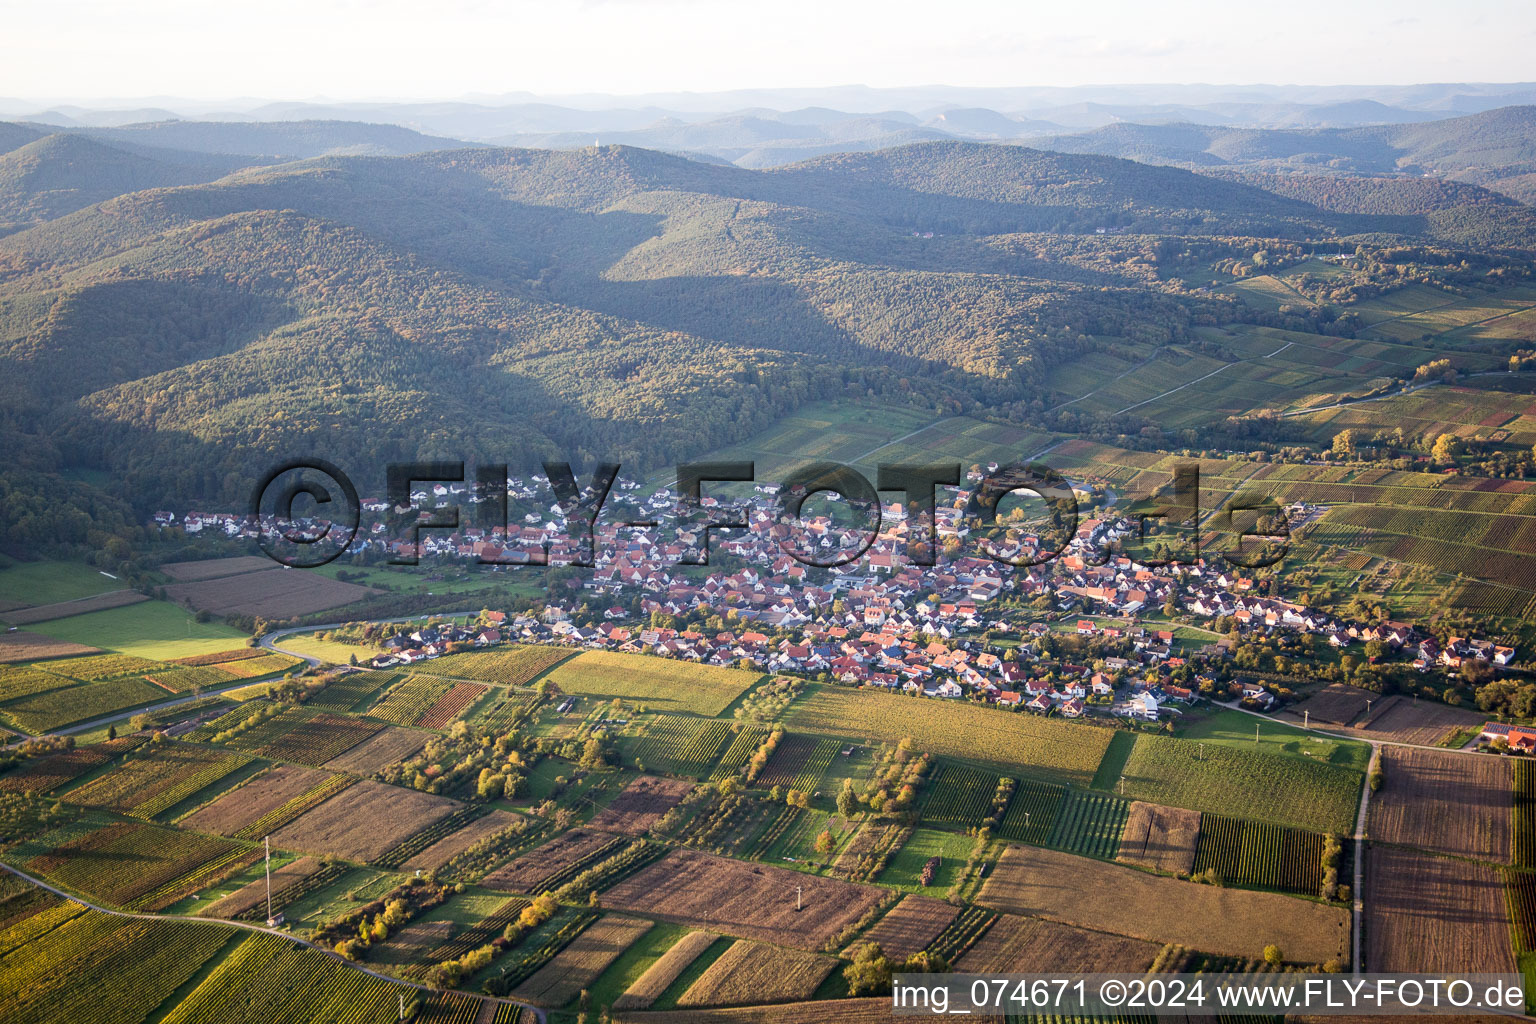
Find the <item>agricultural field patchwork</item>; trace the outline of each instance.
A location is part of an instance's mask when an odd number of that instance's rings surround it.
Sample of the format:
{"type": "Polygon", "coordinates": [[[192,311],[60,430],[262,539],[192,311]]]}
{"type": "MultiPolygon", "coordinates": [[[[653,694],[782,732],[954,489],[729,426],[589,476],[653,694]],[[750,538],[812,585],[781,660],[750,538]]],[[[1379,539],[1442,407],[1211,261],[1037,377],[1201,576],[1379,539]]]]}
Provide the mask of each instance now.
{"type": "Polygon", "coordinates": [[[450,814],[460,806],[459,802],[363,779],[305,813],[272,834],[273,846],[318,854],[330,854],[357,861],[371,861],[419,831],[450,814]]]}
{"type": "Polygon", "coordinates": [[[1506,864],[1512,860],[1513,770],[1509,759],[1384,745],[1380,756],[1384,780],[1380,791],[1372,795],[1367,835],[1375,841],[1506,864]]]}
{"type": "Polygon", "coordinates": [[[1345,833],[1352,826],[1364,773],[1336,764],[1262,752],[1242,752],[1223,745],[1207,743],[1202,754],[1196,743],[1149,734],[1138,735],[1124,771],[1124,796],[1134,799],[1327,832],[1345,833]]]}
{"type": "Polygon", "coordinates": [[[592,818],[589,824],[594,828],[634,835],[644,834],[668,811],[693,789],[693,783],[682,780],[643,775],[631,781],[619,795],[592,818]]]}
{"type": "Polygon", "coordinates": [[[152,818],[249,764],[252,759],[244,755],[179,744],[156,744],[152,743],[127,756],[117,768],[69,791],[66,798],[71,803],[113,810],[143,818],[152,818]]]}
{"type": "Polygon", "coordinates": [[[308,794],[321,788],[333,778],[328,773],[295,765],[276,766],[217,798],[180,820],[179,824],[200,831],[232,837],[254,823],[266,823],[269,831],[298,815],[308,794]]]}
{"type": "MultiPolygon", "coordinates": [[[[67,904],[71,916],[45,931],[25,937],[25,955],[10,955],[0,960],[0,992],[5,992],[7,1024],[41,1024],[62,1020],[89,1020],[96,1024],[137,1024],[148,1017],[226,947],[242,940],[228,929],[197,924],[125,920],[67,904]]],[[[7,948],[27,930],[27,925],[48,915],[42,912],[0,928],[0,948],[7,948]]]]}
{"type": "Polygon", "coordinates": [[[1118,865],[1039,848],[1010,846],[987,879],[978,898],[982,904],[999,910],[1154,942],[1172,942],[1209,952],[1258,958],[1266,945],[1277,944],[1289,961],[1318,965],[1335,958],[1347,960],[1349,953],[1349,916],[1346,910],[1277,894],[1221,888],[1154,875],[1118,865]],[[1178,906],[1178,914],[1166,913],[1168,906],[1178,906]],[[1104,900],[1104,893],[1115,893],[1115,899],[1104,900]]]}
{"type": "Polygon", "coordinates": [[[910,735],[917,751],[1009,771],[1023,770],[1051,781],[1087,784],[1092,778],[1113,734],[1109,730],[981,707],[962,702],[902,697],[875,691],[822,685],[813,688],[790,709],[788,728],[816,734],[863,738],[892,743],[910,735]]]}
{"type": "Polygon", "coordinates": [[[814,791],[829,767],[839,748],[839,741],[796,734],[787,734],[781,740],[757,781],[758,785],[765,788],[795,789],[804,792],[814,791]]]}
{"type": "Polygon", "coordinates": [[[171,584],[165,588],[165,596],[172,602],[215,615],[237,614],[255,617],[282,618],[306,615],[354,603],[376,593],[368,588],[338,581],[317,573],[295,572],[270,564],[258,570],[200,580],[171,584]]]}
{"type": "Polygon", "coordinates": [[[956,970],[968,973],[1034,973],[1057,972],[1081,973],[1112,972],[1140,973],[1149,967],[1159,951],[1159,944],[1144,940],[1089,931],[1057,922],[1004,913],[955,964],[956,970]]]}
{"type": "Polygon", "coordinates": [[[1435,972],[1464,971],[1512,972],[1517,969],[1511,947],[1509,919],[1502,872],[1493,866],[1371,843],[1366,854],[1365,969],[1369,971],[1412,971],[1435,972]]]}
{"type": "Polygon", "coordinates": [[[260,851],[235,842],[142,823],[116,823],[94,829],[26,862],[25,869],[99,902],[130,910],[157,911],[257,859],[260,851]]]}
{"type": "Polygon", "coordinates": [[[562,693],[604,700],[615,698],[641,703],[652,710],[710,716],[717,716],[764,677],[760,672],[695,664],[690,662],[605,651],[588,651],[562,662],[546,675],[562,693]]]}
{"type": "Polygon", "coordinates": [[[550,669],[573,656],[575,652],[565,648],[537,645],[517,645],[492,651],[476,651],[457,654],[438,661],[435,667],[444,675],[485,681],[508,686],[526,686],[550,669]]]}
{"type": "Polygon", "coordinates": [[[730,723],[720,720],[710,720],[672,715],[654,715],[645,720],[640,736],[626,744],[631,761],[644,768],[706,779],[732,739],[730,723]]]}
{"type": "Polygon", "coordinates": [[[612,1005],[615,1011],[647,1009],[670,987],[695,960],[719,938],[715,933],[695,929],[687,933],[657,959],[630,985],[612,1005]]]}
{"type": "Polygon", "coordinates": [[[903,960],[912,954],[926,949],[960,913],[958,908],[941,900],[909,894],[857,940],[855,944],[875,943],[893,960],[903,960]]]}
{"type": "Polygon", "coordinates": [[[1238,820],[1208,813],[1200,816],[1198,849],[1193,860],[1193,870],[1197,872],[1213,871],[1228,885],[1256,887],[1309,896],[1318,895],[1324,878],[1323,855],[1325,838],[1317,833],[1257,822],[1238,820]]]}
{"type": "Polygon", "coordinates": [[[571,1002],[631,945],[652,927],[652,922],[610,913],[588,927],[552,959],[513,991],[513,996],[541,1006],[559,1007],[571,1002]]]}
{"type": "Polygon", "coordinates": [[[1131,804],[1116,859],[1121,862],[1147,868],[1164,874],[1189,875],[1195,868],[1196,850],[1201,834],[1201,812],[1178,808],[1170,808],[1138,801],[1131,804]]]}
{"type": "Polygon", "coordinates": [[[722,1006],[779,1002],[808,999],[815,993],[820,984],[838,965],[838,961],[831,957],[780,948],[744,939],[738,941],[708,967],[698,979],[678,1000],[678,1007],[722,1006]]]}
{"type": "Polygon", "coordinates": [[[963,766],[942,762],[930,772],[926,786],[928,793],[920,812],[920,820],[927,824],[965,828],[978,825],[990,814],[999,782],[998,775],[963,766]]]}
{"type": "Polygon", "coordinates": [[[801,949],[817,949],[840,930],[855,921],[877,904],[883,895],[875,888],[764,865],[755,865],[688,850],[672,850],[650,866],[603,893],[603,905],[680,923],[801,949]],[[796,888],[800,888],[800,910],[796,909],[796,888]]]}
{"type": "Polygon", "coordinates": [[[252,727],[238,732],[227,740],[228,745],[269,759],[291,761],[318,766],[338,756],[371,737],[383,728],[381,724],[353,717],[303,708],[288,708],[252,727]]]}
{"type": "Polygon", "coordinates": [[[1069,852],[1106,859],[1112,858],[1119,846],[1128,813],[1127,800],[1107,794],[1073,789],[1059,808],[1046,845],[1069,852]]]}
{"type": "Polygon", "coordinates": [[[429,738],[430,734],[389,726],[324,763],[325,768],[367,776],[393,763],[406,759],[421,749],[429,738]]]}

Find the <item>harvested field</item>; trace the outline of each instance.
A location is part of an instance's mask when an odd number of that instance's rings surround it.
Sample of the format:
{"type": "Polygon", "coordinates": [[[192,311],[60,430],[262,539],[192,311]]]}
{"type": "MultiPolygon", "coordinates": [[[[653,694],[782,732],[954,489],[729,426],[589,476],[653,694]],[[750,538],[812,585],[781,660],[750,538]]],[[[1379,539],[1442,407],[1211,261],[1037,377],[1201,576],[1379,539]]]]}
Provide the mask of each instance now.
{"type": "Polygon", "coordinates": [[[477,842],[514,823],[523,820],[520,816],[504,810],[496,809],[454,832],[423,850],[405,862],[404,867],[410,870],[420,869],[428,871],[435,870],[477,842]]]}
{"type": "Polygon", "coordinates": [[[273,569],[273,561],[263,556],[237,556],[239,557],[209,559],[168,563],[160,566],[158,570],[179,583],[184,583],[273,569]]]}
{"type": "Polygon", "coordinates": [[[1086,930],[1055,922],[1004,913],[955,966],[956,970],[968,973],[1041,973],[1056,972],[1079,973],[1140,973],[1148,968],[1161,948],[1158,943],[1086,930]]]}
{"type": "Polygon", "coordinates": [[[148,596],[132,590],[125,589],[70,601],[35,606],[5,612],[0,616],[13,625],[24,625],[114,608],[149,600],[148,596]]]}
{"type": "Polygon", "coordinates": [[[810,999],[820,984],[838,965],[838,961],[830,957],[787,950],[748,940],[739,940],[709,966],[677,1000],[679,1008],[739,1005],[810,999]]]}
{"type": "Polygon", "coordinates": [[[1128,818],[1121,839],[1117,860],[1169,874],[1189,874],[1193,868],[1200,832],[1201,812],[1134,801],[1130,806],[1128,818]]]}
{"type": "Polygon", "coordinates": [[[605,892],[604,905],[643,912],[664,919],[792,947],[816,949],[879,903],[884,892],[873,887],[803,874],[785,869],[730,860],[696,851],[674,849],[651,865],[605,892]],[[803,911],[796,912],[795,888],[803,889],[803,911]]]}
{"type": "Polygon", "coordinates": [[[1513,769],[1511,761],[1498,757],[1384,746],[1380,752],[1384,781],[1381,790],[1371,797],[1368,836],[1373,840],[1501,863],[1511,862],[1513,803],[1513,769]]]}
{"type": "Polygon", "coordinates": [[[318,574],[299,572],[276,566],[267,569],[193,582],[177,583],[165,588],[166,597],[174,603],[218,615],[233,613],[265,618],[291,618],[353,603],[377,592],[368,588],[331,579],[318,574]]]}
{"type": "Polygon", "coordinates": [[[399,967],[407,967],[422,963],[432,951],[440,947],[451,939],[454,929],[453,921],[439,919],[427,921],[412,921],[370,951],[370,957],[379,963],[399,967]]]}
{"type": "Polygon", "coordinates": [[[101,649],[21,630],[0,633],[0,663],[11,663],[97,653],[101,649]]]}
{"type": "Polygon", "coordinates": [[[509,892],[529,892],[544,879],[592,854],[615,840],[609,833],[572,829],[527,853],[508,862],[486,876],[480,883],[483,887],[509,892]]]}
{"type": "Polygon", "coordinates": [[[424,746],[429,735],[394,726],[390,726],[370,738],[324,763],[324,767],[360,775],[370,775],[389,765],[402,761],[414,754],[424,746]]]}
{"type": "Polygon", "coordinates": [[[461,805],[450,799],[398,788],[365,779],[304,814],[272,835],[274,846],[312,853],[331,853],[350,860],[371,861],[418,831],[451,813],[461,805]]]}
{"type": "Polygon", "coordinates": [[[871,929],[854,942],[855,946],[867,943],[876,943],[893,960],[904,960],[909,956],[926,948],[954,919],[959,912],[958,908],[940,900],[916,895],[908,895],[871,929]]]}
{"type": "Polygon", "coordinates": [[[1297,715],[1304,710],[1309,713],[1309,721],[1348,726],[1366,711],[1366,701],[1381,701],[1380,694],[1342,683],[1333,683],[1294,707],[1297,715]]]}
{"type": "MultiPolygon", "coordinates": [[[[200,910],[199,916],[233,919],[245,911],[266,903],[267,883],[264,877],[246,885],[227,896],[200,910]]],[[[321,869],[321,863],[317,858],[305,856],[273,870],[271,876],[271,889],[274,894],[316,873],[321,869]]]]}
{"type": "Polygon", "coordinates": [[[586,929],[552,959],[513,991],[512,997],[548,1007],[559,1007],[571,1002],[631,945],[654,925],[650,921],[610,914],[605,916],[586,929]]]}
{"type": "Polygon", "coordinates": [[[331,776],[326,772],[294,765],[284,765],[275,767],[222,796],[179,821],[182,825],[200,831],[229,836],[319,785],[331,776]]]}
{"type": "Polygon", "coordinates": [[[689,933],[671,947],[644,972],[635,982],[631,984],[613,1005],[612,1010],[636,1010],[649,1008],[719,936],[707,931],[697,930],[689,933]]]}
{"type": "Polygon", "coordinates": [[[1311,964],[1348,956],[1350,936],[1348,911],[1277,894],[1212,887],[1144,873],[1134,869],[1039,848],[1009,846],[982,888],[978,902],[1000,910],[1156,942],[1173,942],[1201,951],[1256,958],[1267,944],[1278,944],[1288,961],[1311,964]]]}
{"type": "MultiPolygon", "coordinates": [[[[614,1024],[790,1024],[892,1024],[891,997],[885,996],[733,1008],[662,1011],[631,1011],[613,1015],[614,1024]]],[[[976,1024],[999,1024],[1002,1018],[966,1018],[976,1024]]]]}
{"type": "Polygon", "coordinates": [[[431,704],[414,724],[421,728],[432,729],[442,729],[490,688],[474,683],[461,682],[455,685],[431,704]]]}
{"type": "Polygon", "coordinates": [[[1481,972],[1513,972],[1517,969],[1510,945],[1509,922],[1501,871],[1491,866],[1370,844],[1366,863],[1364,955],[1366,971],[1481,972]]]}
{"type": "Polygon", "coordinates": [[[642,775],[633,780],[613,801],[589,822],[591,827],[633,835],[643,834],[695,787],[694,783],[688,780],[642,775]]]}
{"type": "Polygon", "coordinates": [[[1370,717],[1356,722],[1353,731],[1363,738],[1382,741],[1433,746],[1452,731],[1459,728],[1480,726],[1486,719],[1485,715],[1426,701],[1415,702],[1409,697],[1395,695],[1373,703],[1370,717]]]}

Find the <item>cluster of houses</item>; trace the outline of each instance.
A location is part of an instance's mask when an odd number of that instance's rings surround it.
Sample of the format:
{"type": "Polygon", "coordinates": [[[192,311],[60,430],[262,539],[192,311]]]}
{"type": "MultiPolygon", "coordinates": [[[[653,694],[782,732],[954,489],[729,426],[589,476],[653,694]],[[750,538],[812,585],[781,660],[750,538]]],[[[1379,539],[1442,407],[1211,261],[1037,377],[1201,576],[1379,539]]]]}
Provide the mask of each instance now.
{"type": "MultiPolygon", "coordinates": [[[[744,518],[748,528],[713,533],[670,518],[677,498],[664,488],[646,497],[634,481],[619,480],[605,505],[580,590],[550,602],[539,616],[500,617],[472,628],[433,628],[394,639],[381,664],[405,664],[446,652],[449,644],[550,643],[653,654],[716,665],[748,663],[761,669],[828,676],[840,681],[942,697],[980,699],[1075,717],[1094,708],[1154,720],[1194,694],[1184,687],[1146,684],[1147,671],[1183,665],[1172,632],[1125,624],[1171,600],[1193,615],[1224,619],[1248,635],[1290,630],[1313,633],[1339,649],[1375,641],[1416,654],[1416,667],[1455,669],[1468,657],[1507,666],[1516,652],[1488,641],[1454,638],[1443,649],[1404,623],[1356,624],[1255,592],[1252,578],[1204,562],[1151,568],[1115,551],[1139,524],[1107,513],[1082,520],[1058,557],[1042,564],[1014,567],[1040,550],[1041,539],[1020,528],[991,539],[984,553],[964,514],[971,495],[965,488],[942,488],[934,518],[940,554],[934,567],[917,566],[907,555],[914,525],[899,503],[882,508],[882,528],[860,555],[868,534],[838,529],[827,515],[786,522],[776,515],[776,486],[759,484],[749,498],[731,501],[703,498],[706,509],[744,518]],[[1041,618],[1073,619],[1076,632],[1131,655],[1103,658],[1101,668],[1051,663],[1034,643],[1052,629],[1041,618]],[[718,618],[723,628],[674,630],[640,626],[655,614],[718,618]],[[786,551],[854,555],[845,565],[813,569],[786,551]],[[704,544],[736,569],[707,571],[684,563],[704,555],[704,544]],[[1006,641],[989,645],[983,632],[1006,641]]],[[[350,550],[514,564],[542,554],[552,566],[575,564],[583,553],[558,503],[504,529],[423,530],[416,544],[386,537],[382,521],[360,531],[350,550]]],[[[191,533],[214,528],[231,537],[254,537],[272,525],[240,515],[189,513],[180,525],[191,533]]],[[[412,496],[427,507],[481,499],[462,484],[440,484],[412,496]]],[[[542,476],[508,480],[509,496],[527,502],[550,493],[542,476]]],[[[1232,644],[1226,638],[1190,654],[1202,660],[1225,657],[1232,644]]],[[[1266,708],[1274,696],[1259,690],[1244,700],[1266,708]]],[[[155,522],[171,526],[176,517],[161,512],[155,522]]],[[[369,499],[364,510],[382,511],[384,504],[369,499]]]]}

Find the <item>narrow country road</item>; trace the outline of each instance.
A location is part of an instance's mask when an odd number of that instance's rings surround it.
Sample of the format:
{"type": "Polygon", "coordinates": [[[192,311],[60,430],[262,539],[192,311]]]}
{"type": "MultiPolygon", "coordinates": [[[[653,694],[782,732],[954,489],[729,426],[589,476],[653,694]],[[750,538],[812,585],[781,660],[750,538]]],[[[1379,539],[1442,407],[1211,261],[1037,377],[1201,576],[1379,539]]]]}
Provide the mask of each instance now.
{"type": "MultiPolygon", "coordinates": [[[[261,925],[223,919],[117,911],[95,905],[75,895],[56,887],[10,865],[0,862],[0,868],[36,886],[96,912],[116,917],[138,920],[165,921],[227,927],[269,934],[303,945],[344,965],[349,968],[393,984],[429,993],[436,991],[428,986],[391,977],[363,966],[321,946],[282,930],[261,925]]],[[[516,1005],[532,1011],[536,1016],[540,1024],[546,1024],[546,1014],[541,1008],[513,1000],[469,992],[458,992],[460,995],[483,1002],[516,1005]]]]}
{"type": "Polygon", "coordinates": [[[1364,973],[1363,952],[1364,879],[1365,845],[1371,790],[1369,781],[1371,773],[1378,767],[1381,750],[1381,743],[1371,742],[1371,757],[1367,767],[1366,783],[1363,787],[1354,834],[1355,843],[1353,863],[1352,913],[1353,973],[1357,975],[1364,973]]]}

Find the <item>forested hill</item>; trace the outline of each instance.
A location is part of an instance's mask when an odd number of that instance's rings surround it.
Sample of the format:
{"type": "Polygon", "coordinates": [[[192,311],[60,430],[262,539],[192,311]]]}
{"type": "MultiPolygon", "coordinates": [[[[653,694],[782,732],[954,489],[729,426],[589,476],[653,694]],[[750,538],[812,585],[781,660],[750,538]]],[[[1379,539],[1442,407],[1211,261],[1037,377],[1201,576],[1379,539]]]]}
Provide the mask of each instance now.
{"type": "MultiPolygon", "coordinates": [[[[1106,157],[944,141],[755,171],[618,146],[569,151],[429,148],[404,157],[336,156],[242,169],[205,182],[177,183],[210,167],[72,133],[24,142],[0,160],[0,201],[16,228],[0,244],[0,434],[13,472],[57,472],[104,482],[141,508],[201,500],[233,505],[274,458],[314,453],[364,470],[395,458],[490,456],[526,465],[543,456],[615,458],[637,468],[668,465],[751,435],[809,398],[874,394],[940,411],[982,410],[1021,422],[1039,414],[1047,369],[1100,346],[1195,344],[1194,327],[1246,319],[1310,330],[1348,330],[1338,311],[1314,306],[1280,314],[1181,281],[1187,267],[1263,259],[1265,252],[1352,251],[1357,237],[1409,251],[1458,231],[1388,202],[1321,204],[1282,190],[1106,157]]],[[[1536,238],[1518,210],[1500,224],[1505,238],[1536,238]]],[[[159,137],[180,147],[211,144],[178,130],[159,137]]]]}
{"type": "Polygon", "coordinates": [[[1115,156],[1142,161],[1191,167],[1238,167],[1254,170],[1303,170],[1326,174],[1433,174],[1498,188],[1500,182],[1536,173],[1536,106],[1511,106],[1462,117],[1408,124],[1388,124],[1357,128],[1271,130],[1190,124],[1114,124],[1089,132],[1036,139],[1033,144],[1052,151],[1115,156]]]}

